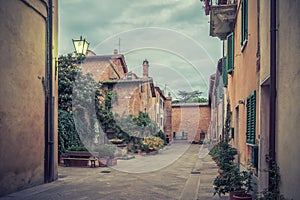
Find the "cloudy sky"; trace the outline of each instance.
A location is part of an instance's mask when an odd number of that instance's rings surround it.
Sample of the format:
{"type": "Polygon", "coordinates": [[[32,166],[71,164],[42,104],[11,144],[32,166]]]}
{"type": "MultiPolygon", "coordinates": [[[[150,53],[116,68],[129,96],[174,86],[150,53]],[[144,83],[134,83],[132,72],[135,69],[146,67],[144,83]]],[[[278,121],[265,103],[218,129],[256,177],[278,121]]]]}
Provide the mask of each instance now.
{"type": "Polygon", "coordinates": [[[179,90],[191,91],[196,90],[202,91],[207,97],[209,76],[215,72],[217,62],[222,54],[222,44],[218,38],[213,38],[209,36],[209,17],[205,16],[202,3],[198,0],[152,0],[150,1],[142,0],[63,0],[59,2],[59,53],[60,55],[69,53],[73,51],[72,40],[80,37],[81,35],[89,41],[90,45],[89,49],[93,50],[98,55],[103,55],[112,54],[114,49],[119,49],[124,56],[129,70],[141,76],[143,59],[147,59],[150,65],[149,72],[150,76],[153,77],[155,85],[172,93],[172,97],[176,100],[176,95],[179,90]]]}

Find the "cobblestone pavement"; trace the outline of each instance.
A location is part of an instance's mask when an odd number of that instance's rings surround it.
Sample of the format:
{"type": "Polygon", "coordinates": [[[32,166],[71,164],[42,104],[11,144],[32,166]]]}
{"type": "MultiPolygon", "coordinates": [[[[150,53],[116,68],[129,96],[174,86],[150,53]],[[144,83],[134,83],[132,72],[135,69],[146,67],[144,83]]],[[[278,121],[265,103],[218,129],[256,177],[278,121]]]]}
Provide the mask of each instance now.
{"type": "Polygon", "coordinates": [[[70,199],[79,200],[101,199],[108,200],[149,200],[180,199],[185,200],[194,199],[202,200],[225,199],[229,197],[223,197],[213,196],[213,188],[212,184],[213,180],[217,174],[217,166],[207,154],[209,149],[202,145],[190,145],[186,143],[174,143],[163,151],[156,155],[143,157],[139,156],[131,160],[119,160],[117,166],[113,168],[99,168],[59,167],[59,179],[51,183],[38,186],[9,195],[0,199],[5,200],[66,200],[70,199]],[[155,170],[150,163],[157,163],[155,170]],[[178,154],[178,150],[183,150],[182,154],[178,154]],[[131,171],[136,171],[140,173],[131,173],[131,171]],[[143,170],[137,171],[140,167],[143,170]],[[173,158],[177,155],[176,159],[173,158]]]}

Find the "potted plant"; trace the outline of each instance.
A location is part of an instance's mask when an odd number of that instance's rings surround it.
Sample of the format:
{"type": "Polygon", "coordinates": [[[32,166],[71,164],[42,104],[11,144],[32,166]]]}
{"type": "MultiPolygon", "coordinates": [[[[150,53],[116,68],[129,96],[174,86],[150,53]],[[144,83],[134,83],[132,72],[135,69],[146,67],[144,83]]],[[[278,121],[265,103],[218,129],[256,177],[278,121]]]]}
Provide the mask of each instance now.
{"type": "Polygon", "coordinates": [[[229,193],[231,197],[233,195],[233,191],[237,191],[241,189],[241,178],[240,174],[239,169],[236,163],[234,163],[234,156],[238,153],[236,152],[238,151],[225,141],[221,141],[212,153],[214,153],[213,155],[217,157],[218,159],[217,164],[219,167],[219,171],[218,169],[219,175],[215,178],[214,183],[214,188],[215,190],[214,195],[217,194],[219,195],[229,193]]]}
{"type": "Polygon", "coordinates": [[[236,164],[235,163],[231,163],[231,164],[226,165],[226,168],[220,168],[219,173],[219,174],[215,179],[213,183],[214,184],[214,188],[215,190],[214,195],[217,194],[220,196],[223,194],[224,196],[227,192],[228,193],[230,194],[230,198],[232,199],[233,193],[234,191],[238,191],[241,190],[241,178],[239,175],[239,170],[236,164]]]}
{"type": "Polygon", "coordinates": [[[122,144],[123,142],[123,140],[121,139],[116,138],[114,139],[110,139],[109,141],[113,144],[122,144]]]}
{"type": "Polygon", "coordinates": [[[217,143],[217,144],[213,146],[213,147],[209,152],[209,154],[214,161],[218,164],[220,155],[221,148],[220,147],[220,143],[217,143]]]}
{"type": "Polygon", "coordinates": [[[150,154],[157,153],[158,150],[163,148],[164,146],[164,141],[159,137],[154,136],[150,136],[143,139],[142,144],[144,147],[147,146],[150,154]]]}
{"type": "Polygon", "coordinates": [[[238,173],[240,183],[240,187],[239,189],[234,191],[232,197],[233,200],[252,200],[252,195],[248,193],[253,190],[252,181],[252,172],[243,171],[238,173]]]}

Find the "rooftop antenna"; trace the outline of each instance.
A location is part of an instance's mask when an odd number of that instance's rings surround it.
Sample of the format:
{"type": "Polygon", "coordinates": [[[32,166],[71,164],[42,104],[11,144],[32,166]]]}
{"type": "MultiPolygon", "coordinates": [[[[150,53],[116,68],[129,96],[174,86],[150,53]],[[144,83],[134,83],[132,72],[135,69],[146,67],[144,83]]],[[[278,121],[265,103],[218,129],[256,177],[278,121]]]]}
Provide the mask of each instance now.
{"type": "Polygon", "coordinates": [[[121,40],[119,36],[119,39],[118,47],[119,55],[121,53],[120,48],[121,44],[121,40]]]}

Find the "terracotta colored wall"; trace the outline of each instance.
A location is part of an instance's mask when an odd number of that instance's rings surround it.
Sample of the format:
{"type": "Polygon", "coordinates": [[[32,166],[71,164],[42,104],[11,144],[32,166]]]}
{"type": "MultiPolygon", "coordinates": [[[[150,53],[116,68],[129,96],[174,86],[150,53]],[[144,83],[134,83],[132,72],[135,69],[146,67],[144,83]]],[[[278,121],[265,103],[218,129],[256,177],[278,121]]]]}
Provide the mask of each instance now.
{"type": "Polygon", "coordinates": [[[106,81],[112,79],[119,79],[119,78],[115,72],[112,67],[112,64],[108,61],[99,61],[95,59],[96,60],[89,60],[83,63],[82,64],[81,66],[83,73],[91,73],[96,81],[106,81]]]}
{"type": "Polygon", "coordinates": [[[120,79],[124,78],[125,77],[124,70],[122,66],[122,64],[120,60],[121,59],[116,59],[112,62],[115,64],[115,68],[118,73],[119,73],[120,79]]]}
{"type": "Polygon", "coordinates": [[[173,104],[172,107],[172,132],[188,132],[188,141],[198,141],[200,138],[200,133],[202,132],[207,133],[210,121],[210,109],[208,105],[201,105],[197,104],[191,105],[180,104],[180,105],[173,104]]]}
{"type": "MultiPolygon", "coordinates": [[[[258,80],[259,72],[256,65],[257,58],[258,38],[258,32],[257,1],[248,1],[248,41],[242,52],[241,47],[241,8],[238,13],[237,20],[234,32],[234,47],[234,70],[233,74],[228,76],[228,94],[230,101],[231,107],[231,111],[235,111],[236,107],[239,107],[239,126],[238,135],[238,141],[233,141],[233,143],[238,143],[238,148],[240,155],[240,161],[242,165],[246,166],[247,162],[251,159],[251,146],[246,145],[246,105],[242,104],[238,104],[239,100],[246,100],[249,95],[255,90],[258,94],[259,90],[258,89],[259,84],[258,80]]],[[[257,95],[256,102],[256,138],[258,138],[259,123],[259,96],[257,95]]],[[[233,112],[232,119],[236,119],[236,112],[233,112]]],[[[233,120],[232,125],[233,127],[237,126],[233,120]]]]}
{"type": "MultiPolygon", "coordinates": [[[[0,1],[0,39],[1,43],[0,48],[1,55],[0,60],[0,161],[0,196],[40,184],[44,182],[45,118],[45,93],[41,79],[46,77],[45,65],[46,61],[46,21],[38,14],[22,2],[17,0],[0,1]]],[[[53,57],[57,57],[57,1],[54,1],[54,32],[53,57]]],[[[30,3],[44,15],[47,16],[46,7],[39,1],[30,1],[30,3]]],[[[54,126],[55,142],[57,142],[57,117],[54,118],[54,126]]],[[[54,176],[57,177],[57,164],[55,161],[55,172],[54,176]]],[[[57,92],[54,93],[56,107],[57,105],[57,92]]],[[[55,148],[55,159],[57,159],[57,145],[55,148]]],[[[57,82],[53,83],[54,89],[57,89],[57,82]]],[[[55,109],[53,114],[57,114],[57,109],[55,109]]]]}
{"type": "Polygon", "coordinates": [[[166,96],[165,107],[165,118],[164,131],[167,136],[168,134],[168,136],[171,142],[173,140],[172,127],[172,98],[169,93],[167,97],[166,96]]]}
{"type": "MultiPolygon", "coordinates": [[[[117,94],[118,101],[114,103],[113,108],[114,113],[118,113],[120,115],[127,115],[129,114],[138,115],[140,111],[144,112],[146,107],[146,113],[147,111],[150,117],[155,115],[148,112],[150,111],[155,111],[155,106],[153,103],[149,82],[142,83],[137,81],[132,82],[128,81],[122,81],[122,79],[119,83],[115,84],[113,89],[117,94]],[[141,92],[141,87],[143,87],[143,92],[141,92]]],[[[156,119],[151,119],[154,120],[156,119]]]]}

